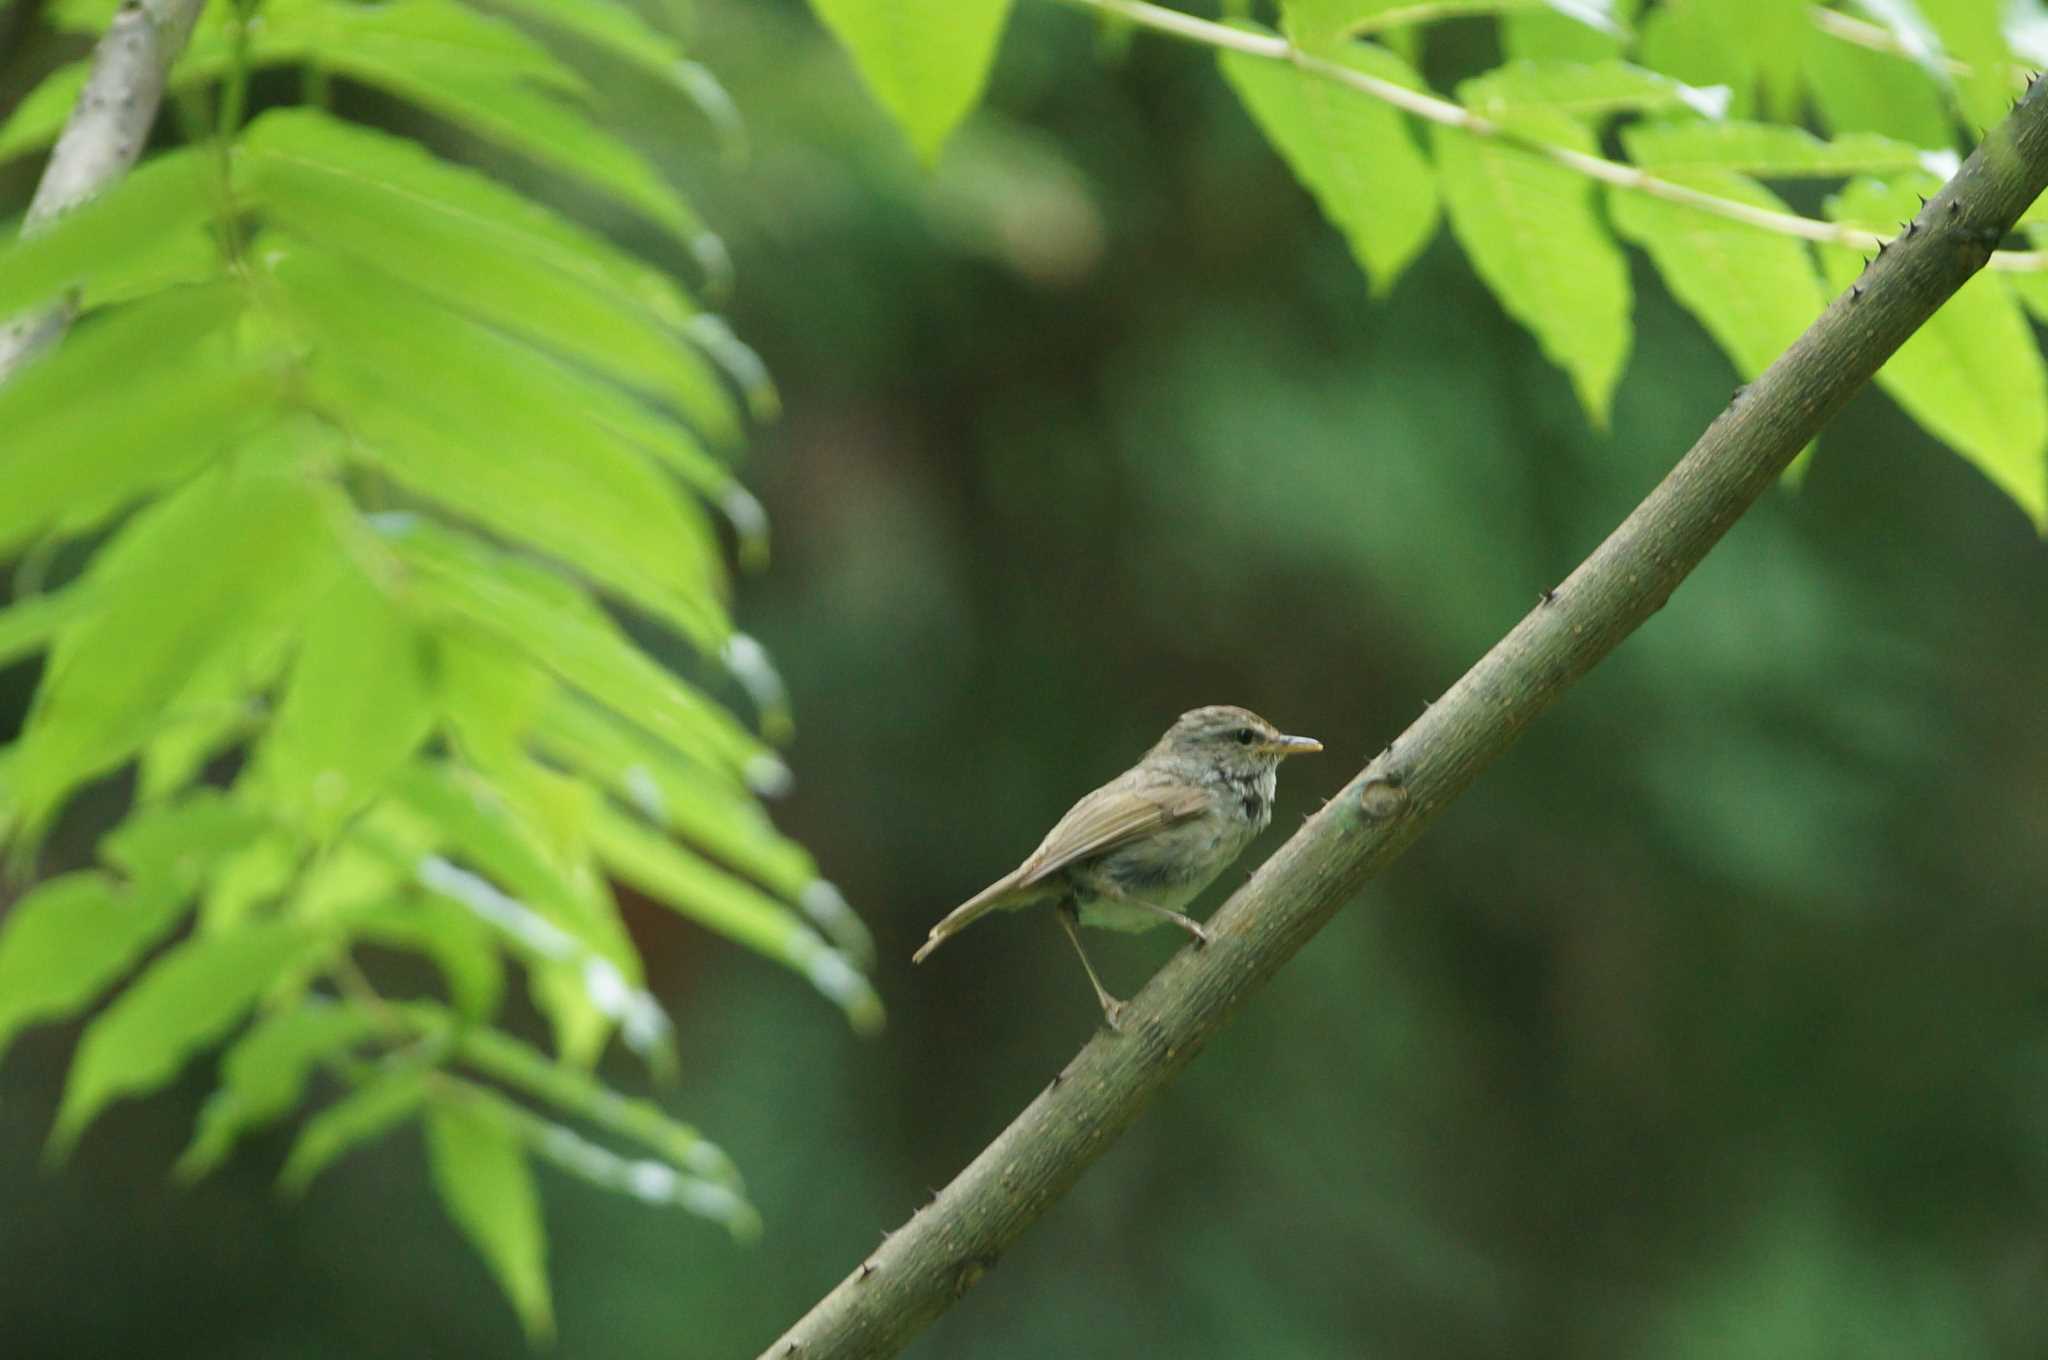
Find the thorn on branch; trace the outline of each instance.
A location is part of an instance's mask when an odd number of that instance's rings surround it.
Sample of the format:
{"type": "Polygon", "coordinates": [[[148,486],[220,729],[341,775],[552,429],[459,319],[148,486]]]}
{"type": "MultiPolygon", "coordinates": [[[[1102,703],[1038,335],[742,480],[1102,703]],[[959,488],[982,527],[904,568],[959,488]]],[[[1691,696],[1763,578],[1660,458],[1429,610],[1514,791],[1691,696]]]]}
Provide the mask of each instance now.
{"type": "Polygon", "coordinates": [[[857,1278],[864,1281],[878,1269],[872,1261],[863,1261],[857,1273],[857,1278]]]}
{"type": "Polygon", "coordinates": [[[1951,219],[1960,214],[1960,204],[1959,200],[1951,199],[1948,204],[1948,212],[1951,219]]]}
{"type": "Polygon", "coordinates": [[[1863,294],[1863,288],[1861,284],[1854,284],[1851,290],[1851,302],[1859,302],[1863,294]]]}
{"type": "Polygon", "coordinates": [[[1539,605],[1547,606],[1555,602],[1558,593],[1554,588],[1546,588],[1539,591],[1538,600],[1539,605]]]}
{"type": "Polygon", "coordinates": [[[1733,391],[1731,398],[1731,404],[1735,404],[1740,402],[1746,394],[1748,388],[1748,384],[1738,384],[1733,391]]]}

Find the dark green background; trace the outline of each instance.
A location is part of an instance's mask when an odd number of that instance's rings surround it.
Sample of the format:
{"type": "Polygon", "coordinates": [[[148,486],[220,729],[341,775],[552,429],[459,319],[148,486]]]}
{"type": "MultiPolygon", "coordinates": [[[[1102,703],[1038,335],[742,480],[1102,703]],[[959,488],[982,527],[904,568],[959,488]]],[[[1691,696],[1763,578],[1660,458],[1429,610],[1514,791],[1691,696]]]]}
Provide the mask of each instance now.
{"type": "MultiPolygon", "coordinates": [[[[1031,0],[1019,7],[986,113],[927,178],[798,7],[701,0],[696,45],[749,115],[751,160],[726,164],[700,122],[615,72],[610,97],[729,239],[741,279],[728,314],[779,376],[787,414],[758,436],[750,471],[778,532],[773,567],[738,584],[738,616],[776,655],[796,698],[798,790],[778,812],[876,928],[889,1029],[862,1042],[800,981],[639,903],[630,918],[681,1032],[683,1086],[667,1100],[736,1155],[769,1227],[759,1246],[547,1176],[562,1356],[713,1357],[752,1354],[963,1164],[1094,1028],[1086,984],[1050,919],[997,919],[913,971],[907,956],[932,919],[1015,863],[1072,798],[1123,767],[1184,707],[1237,701],[1329,748],[1288,768],[1275,825],[1217,898],[1592,548],[1727,400],[1732,371],[1635,256],[1638,337],[1609,431],[1590,430],[1562,377],[1505,318],[1446,235],[1379,301],[1197,50],[1101,35],[1081,16],[1031,0]]],[[[1770,496],[1657,615],[1310,946],[1138,1125],[913,1351],[924,1356],[2033,1356],[2048,1350],[2048,883],[2047,556],[2018,510],[1875,394],[1831,429],[1803,492],[1770,496]]],[[[205,1080],[104,1116],[61,1173],[37,1167],[75,1029],[34,1032],[0,1064],[0,1346],[10,1356],[517,1355],[514,1318],[432,1202],[414,1133],[352,1158],[292,1208],[269,1190],[287,1135],[259,1140],[224,1177],[183,1193],[166,1184],[205,1080]]],[[[1449,27],[1427,56],[1439,86],[1494,59],[1488,28],[1449,27]]],[[[1113,984],[1130,991],[1177,941],[1164,935],[1099,944],[1113,984]]],[[[8,99],[57,49],[22,24],[0,80],[8,99]]],[[[344,89],[346,112],[417,128],[401,108],[344,89]]],[[[0,211],[19,211],[34,167],[0,169],[0,211]]],[[[33,667],[0,674],[10,714],[24,703],[33,667]]]]}

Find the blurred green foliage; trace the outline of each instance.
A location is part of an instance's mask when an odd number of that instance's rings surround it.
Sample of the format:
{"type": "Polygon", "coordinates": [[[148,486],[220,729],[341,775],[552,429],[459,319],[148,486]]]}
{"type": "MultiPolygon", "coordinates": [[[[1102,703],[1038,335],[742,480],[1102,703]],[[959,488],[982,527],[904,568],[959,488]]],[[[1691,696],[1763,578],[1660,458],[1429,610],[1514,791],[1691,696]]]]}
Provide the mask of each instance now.
{"type": "MultiPolygon", "coordinates": [[[[773,569],[740,585],[737,609],[780,659],[798,718],[797,786],[778,816],[876,924],[890,1029],[870,1043],[825,1027],[767,962],[627,916],[677,1026],[683,1103],[744,1165],[767,1232],[746,1252],[681,1219],[634,1213],[570,1180],[543,1180],[563,1355],[751,1354],[980,1148],[1093,1027],[1093,1006],[1050,922],[999,921],[915,973],[906,958],[930,921],[1011,864],[1075,795],[1125,765],[1170,715],[1198,702],[1244,702],[1329,747],[1293,774],[1261,856],[1597,542],[1720,409],[1738,375],[1639,254],[1629,255],[1636,339],[1603,433],[1442,234],[1381,300],[1202,53],[1112,34],[1043,4],[1017,9],[988,98],[929,175],[861,93],[843,54],[799,6],[697,0],[694,45],[747,113],[751,163],[734,175],[715,135],[647,118],[648,138],[730,244],[740,285],[730,315],[780,377],[786,418],[761,437],[758,486],[780,533],[773,569]]],[[[1768,498],[1658,615],[1305,952],[915,1352],[929,1355],[2034,1356],[2048,1346],[2039,1222],[2048,1204],[2048,724],[2041,719],[2048,561],[2014,503],[1873,391],[1830,428],[1800,490],[1768,498]]],[[[196,1111],[201,1084],[106,1114],[60,1179],[33,1172],[68,1039],[39,1032],[0,1068],[0,1313],[24,1354],[499,1354],[521,1344],[482,1265],[453,1251],[406,1138],[335,1169],[290,1213],[268,1198],[283,1141],[192,1191],[165,1190],[164,1165],[196,1111]]],[[[1440,90],[1493,63],[1495,28],[1464,20],[1433,31],[1420,66],[1440,90]]],[[[1142,977],[1174,940],[1103,942],[1112,984],[1142,977]]],[[[622,115],[654,108],[652,88],[624,70],[598,86],[622,115]]],[[[1645,33],[1699,23],[1698,7],[1669,4],[1645,33]]],[[[1762,73],[1742,97],[1780,99],[1762,73]]]]}

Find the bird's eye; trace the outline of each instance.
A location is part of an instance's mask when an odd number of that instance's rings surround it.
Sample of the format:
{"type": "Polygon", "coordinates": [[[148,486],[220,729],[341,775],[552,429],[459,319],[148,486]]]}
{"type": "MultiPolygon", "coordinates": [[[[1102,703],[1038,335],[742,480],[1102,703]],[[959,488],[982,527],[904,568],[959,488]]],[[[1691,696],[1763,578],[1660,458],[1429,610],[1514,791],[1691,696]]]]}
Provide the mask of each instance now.
{"type": "Polygon", "coordinates": [[[1234,734],[1234,738],[1240,746],[1249,746],[1255,741],[1255,734],[1250,728],[1240,728],[1234,734]]]}

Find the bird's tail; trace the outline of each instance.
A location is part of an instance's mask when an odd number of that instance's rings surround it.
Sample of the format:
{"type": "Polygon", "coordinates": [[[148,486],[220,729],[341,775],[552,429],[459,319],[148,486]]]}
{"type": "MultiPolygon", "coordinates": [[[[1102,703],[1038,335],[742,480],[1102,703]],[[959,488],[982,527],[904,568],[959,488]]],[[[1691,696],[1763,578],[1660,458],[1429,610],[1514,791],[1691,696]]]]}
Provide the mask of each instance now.
{"type": "Polygon", "coordinates": [[[990,911],[1022,905],[1024,901],[1016,896],[1015,873],[997,881],[949,913],[932,927],[927,940],[912,956],[913,963],[920,963],[944,942],[990,911]]]}

